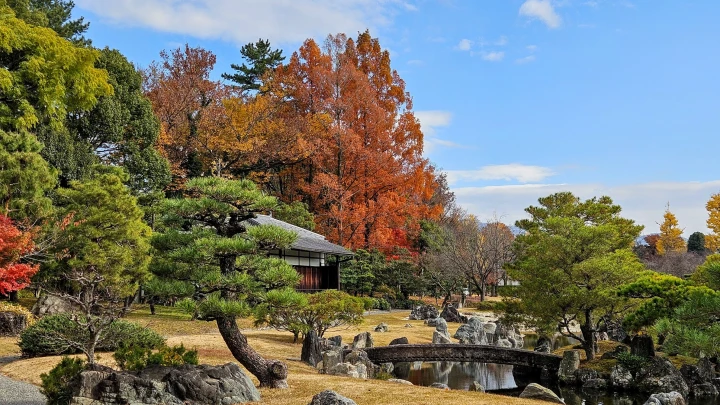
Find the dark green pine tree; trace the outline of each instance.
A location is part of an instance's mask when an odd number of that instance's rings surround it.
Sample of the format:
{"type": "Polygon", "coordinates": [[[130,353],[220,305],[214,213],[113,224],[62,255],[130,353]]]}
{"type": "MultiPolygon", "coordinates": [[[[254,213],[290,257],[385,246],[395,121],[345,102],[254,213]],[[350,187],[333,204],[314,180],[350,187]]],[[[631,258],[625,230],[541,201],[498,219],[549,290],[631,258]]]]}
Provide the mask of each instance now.
{"type": "Polygon", "coordinates": [[[243,58],[248,62],[249,66],[244,63],[241,65],[231,64],[231,68],[237,72],[233,73],[223,73],[222,77],[235,83],[244,91],[259,91],[262,85],[262,77],[267,71],[275,68],[281,64],[286,58],[282,55],[282,50],[271,48],[269,40],[260,39],[255,43],[249,43],[243,46],[240,51],[243,58]]]}
{"type": "Polygon", "coordinates": [[[236,317],[249,315],[251,307],[264,301],[265,294],[272,290],[295,287],[300,278],[294,268],[281,259],[266,257],[269,250],[289,247],[296,238],[295,233],[273,226],[248,227],[245,221],[254,217],[255,213],[269,211],[277,207],[277,200],[262,193],[255,184],[247,180],[230,180],[214,177],[198,177],[187,181],[187,194],[192,197],[165,200],[160,211],[166,213],[156,226],[161,232],[154,237],[152,243],[156,253],[150,268],[156,277],[151,289],[167,297],[172,296],[176,298],[192,294],[196,304],[193,309],[199,319],[217,322],[218,328],[233,356],[259,379],[261,387],[287,388],[287,366],[281,361],[264,359],[249,344],[236,323],[236,317]]]}
{"type": "Polygon", "coordinates": [[[687,251],[702,254],[706,253],[705,244],[705,235],[701,232],[695,232],[689,236],[687,247],[687,251]]]}

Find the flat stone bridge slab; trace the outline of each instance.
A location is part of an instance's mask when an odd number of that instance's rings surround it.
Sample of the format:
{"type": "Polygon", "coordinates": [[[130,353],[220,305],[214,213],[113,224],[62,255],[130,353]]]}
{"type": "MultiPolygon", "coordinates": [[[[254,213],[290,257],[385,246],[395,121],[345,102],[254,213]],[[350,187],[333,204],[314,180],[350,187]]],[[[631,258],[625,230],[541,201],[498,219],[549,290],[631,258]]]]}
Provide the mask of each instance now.
{"type": "Polygon", "coordinates": [[[441,361],[472,362],[503,364],[536,368],[540,369],[545,368],[549,371],[558,371],[562,357],[557,355],[525,350],[482,345],[464,344],[400,344],[398,345],[376,347],[363,349],[367,354],[369,359],[376,364],[390,362],[441,361]]]}

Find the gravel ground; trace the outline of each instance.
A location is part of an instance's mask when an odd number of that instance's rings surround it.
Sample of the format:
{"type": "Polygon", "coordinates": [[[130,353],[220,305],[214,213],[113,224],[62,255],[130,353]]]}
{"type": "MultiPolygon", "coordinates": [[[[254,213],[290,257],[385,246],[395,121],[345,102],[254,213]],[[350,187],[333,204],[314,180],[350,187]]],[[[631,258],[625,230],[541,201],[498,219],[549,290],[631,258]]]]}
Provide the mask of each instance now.
{"type": "Polygon", "coordinates": [[[7,377],[0,375],[0,405],[45,405],[46,400],[37,387],[31,384],[26,383],[13,380],[7,377]]]}

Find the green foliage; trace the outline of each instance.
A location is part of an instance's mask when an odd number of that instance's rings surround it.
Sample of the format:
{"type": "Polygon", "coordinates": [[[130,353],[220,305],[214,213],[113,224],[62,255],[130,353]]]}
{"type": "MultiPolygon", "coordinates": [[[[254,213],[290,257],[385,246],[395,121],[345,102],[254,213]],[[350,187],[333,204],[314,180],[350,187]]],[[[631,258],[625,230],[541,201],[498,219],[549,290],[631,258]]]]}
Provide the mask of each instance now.
{"type": "MultiPolygon", "coordinates": [[[[67,119],[66,123],[71,139],[68,141],[77,143],[79,148],[95,155],[105,164],[123,166],[130,176],[127,183],[136,193],[162,190],[171,180],[169,165],[155,148],[160,131],[160,122],[153,113],[150,101],[143,93],[141,75],[135,68],[119,51],[106,48],[100,51],[100,56],[95,66],[109,73],[109,83],[114,89],[113,95],[102,96],[91,110],[83,114],[71,114],[67,119]]],[[[72,165],[82,165],[82,161],[64,162],[48,157],[49,161],[57,167],[72,165]]],[[[87,169],[77,169],[81,173],[87,169]]],[[[86,157],[84,161],[91,161],[86,157]]],[[[71,180],[77,178],[67,177],[71,180]]]]}
{"type": "MultiPolygon", "coordinates": [[[[82,341],[88,338],[88,332],[82,328],[66,314],[45,316],[22,332],[18,344],[24,356],[34,357],[41,356],[78,353],[80,349],[68,343],[72,341],[82,341]]],[[[157,348],[165,344],[165,339],[151,329],[123,320],[117,320],[111,324],[106,333],[102,335],[98,342],[97,351],[112,351],[117,349],[120,343],[147,348],[157,348]]]]}
{"type": "Polygon", "coordinates": [[[374,299],[374,304],[372,308],[373,309],[387,311],[391,310],[391,304],[386,299],[382,298],[376,298],[378,299],[374,299]]]}
{"type": "Polygon", "coordinates": [[[101,301],[108,303],[134,295],[140,283],[148,279],[149,245],[150,228],[143,223],[143,214],[124,183],[128,176],[118,168],[96,167],[94,176],[83,182],[72,182],[70,188],[57,190],[60,218],[71,218],[71,222],[60,231],[53,250],[57,258],[42,268],[43,287],[65,293],[68,285],[76,292],[84,291],[96,293],[101,301]]]}
{"type": "Polygon", "coordinates": [[[617,355],[617,362],[621,365],[627,370],[634,376],[647,364],[648,360],[647,358],[629,353],[630,352],[622,352],[617,355]]]}
{"type": "Polygon", "coordinates": [[[185,305],[202,319],[210,320],[225,316],[230,317],[247,315],[251,306],[263,300],[264,294],[272,290],[293,287],[299,282],[300,276],[285,260],[266,256],[269,250],[287,247],[296,240],[296,234],[276,226],[250,226],[246,221],[254,217],[255,213],[275,207],[278,202],[272,197],[267,196],[248,180],[230,180],[213,177],[203,177],[190,179],[186,185],[190,198],[164,200],[160,212],[165,213],[156,226],[163,232],[153,236],[152,244],[156,252],[150,268],[158,280],[181,280],[194,286],[193,298],[207,297],[194,308],[185,305]]]}
{"type": "Polygon", "coordinates": [[[653,332],[657,334],[663,342],[663,351],[669,354],[680,354],[688,356],[699,357],[705,356],[712,357],[720,354],[720,295],[714,292],[704,291],[696,291],[689,295],[688,300],[678,307],[670,317],[658,320],[653,327],[653,332]]]}
{"type": "Polygon", "coordinates": [[[90,40],[83,37],[82,34],[86,32],[90,24],[85,22],[83,17],[71,21],[71,19],[74,2],[66,0],[8,0],[7,4],[14,10],[17,17],[32,25],[40,26],[49,28],[56,32],[58,35],[79,45],[90,46],[90,40]]]}
{"type": "Polygon", "coordinates": [[[88,110],[94,106],[99,97],[112,94],[112,88],[107,82],[108,77],[107,72],[94,66],[99,56],[98,52],[92,49],[75,46],[52,30],[28,24],[15,16],[13,10],[3,4],[0,8],[0,47],[4,56],[0,62],[0,92],[3,96],[0,105],[0,129],[13,131],[32,128],[41,122],[47,122],[51,127],[60,128],[68,112],[88,110]]]}
{"type": "Polygon", "coordinates": [[[720,254],[713,254],[708,256],[703,264],[697,268],[696,272],[693,274],[692,279],[695,283],[704,284],[715,290],[720,290],[720,254]]]}
{"type": "Polygon", "coordinates": [[[687,244],[687,252],[693,252],[703,254],[706,252],[705,243],[705,235],[701,232],[694,232],[689,236],[687,244]]]}
{"type": "Polygon", "coordinates": [[[289,204],[281,203],[273,210],[273,216],[278,219],[283,221],[308,230],[313,231],[315,227],[314,215],[310,212],[309,212],[307,204],[299,201],[295,201],[289,204]]]}
{"type": "Polygon", "coordinates": [[[307,295],[286,289],[267,292],[265,301],[256,307],[255,314],[256,325],[268,325],[277,329],[290,331],[297,337],[300,333],[304,334],[311,330],[315,330],[318,336],[322,337],[329,328],[347,325],[359,325],[362,321],[366,302],[361,298],[351,296],[346,293],[334,290],[327,290],[307,295]]]}
{"type": "Polygon", "coordinates": [[[198,354],[197,350],[187,350],[184,345],[168,347],[169,346],[163,346],[156,352],[149,348],[123,344],[118,349],[112,356],[122,370],[139,371],[151,366],[179,366],[187,364],[198,365],[198,354]]]}
{"type": "Polygon", "coordinates": [[[501,312],[505,310],[506,306],[504,302],[500,301],[501,302],[493,301],[480,301],[475,304],[474,307],[479,310],[484,311],[490,311],[501,312]]]}
{"type": "Polygon", "coordinates": [[[47,374],[44,373],[40,375],[41,379],[41,392],[47,397],[47,405],[65,405],[69,404],[73,393],[73,380],[78,379],[80,374],[85,368],[85,363],[82,359],[63,357],[61,361],[47,374]]]}
{"type": "Polygon", "coordinates": [[[0,210],[8,209],[8,216],[14,220],[20,220],[27,219],[31,222],[48,216],[52,209],[52,201],[47,197],[47,193],[53,189],[57,181],[57,174],[40,155],[42,146],[34,136],[26,131],[17,132],[5,132],[0,129],[0,210]]]}
{"type": "Polygon", "coordinates": [[[640,304],[634,311],[627,315],[623,323],[628,330],[636,332],[654,324],[657,320],[665,317],[679,306],[688,300],[692,294],[709,292],[707,287],[694,285],[690,282],[670,275],[647,271],[638,280],[621,287],[618,291],[619,295],[630,298],[640,300],[640,304]]]}
{"type": "Polygon", "coordinates": [[[577,320],[587,332],[597,329],[597,322],[604,316],[616,311],[627,298],[616,294],[619,287],[637,280],[644,268],[630,248],[642,229],[631,220],[620,217],[621,206],[614,205],[608,196],[582,201],[570,193],[558,193],[539,199],[540,205],[525,208],[531,218],[515,222],[525,233],[516,238],[517,259],[510,267],[509,275],[521,284],[514,292],[522,311],[537,328],[552,329],[556,327],[563,333],[577,338],[583,342],[589,357],[594,354],[591,341],[569,331],[569,319],[577,320]]]}
{"type": "Polygon", "coordinates": [[[242,90],[260,90],[262,83],[262,76],[268,71],[270,71],[280,65],[285,58],[282,54],[282,50],[273,50],[268,40],[259,39],[256,43],[249,43],[243,46],[240,51],[242,56],[251,66],[243,65],[231,64],[231,68],[237,72],[232,74],[223,73],[222,77],[227,80],[237,83],[242,90]]]}
{"type": "Polygon", "coordinates": [[[355,256],[348,262],[342,264],[340,268],[340,279],[343,289],[356,294],[367,294],[371,293],[375,284],[375,274],[379,274],[386,265],[386,261],[384,255],[377,250],[370,250],[359,249],[355,252],[355,256]]]}

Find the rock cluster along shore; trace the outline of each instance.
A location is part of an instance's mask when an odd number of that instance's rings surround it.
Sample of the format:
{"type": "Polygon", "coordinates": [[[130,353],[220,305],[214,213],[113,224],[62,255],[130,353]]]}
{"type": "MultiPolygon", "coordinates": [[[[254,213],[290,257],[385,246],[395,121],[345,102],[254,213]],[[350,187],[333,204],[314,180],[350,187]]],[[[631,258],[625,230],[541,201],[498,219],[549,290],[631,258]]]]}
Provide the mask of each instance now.
{"type": "Polygon", "coordinates": [[[82,372],[74,389],[70,405],[123,404],[148,404],[181,405],[219,404],[226,405],[260,400],[260,394],[252,381],[237,364],[229,363],[221,366],[195,365],[185,365],[177,367],[151,367],[137,373],[117,371],[101,366],[82,372]]]}

